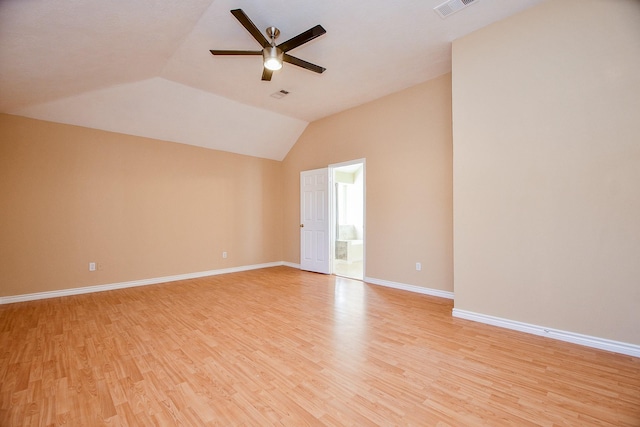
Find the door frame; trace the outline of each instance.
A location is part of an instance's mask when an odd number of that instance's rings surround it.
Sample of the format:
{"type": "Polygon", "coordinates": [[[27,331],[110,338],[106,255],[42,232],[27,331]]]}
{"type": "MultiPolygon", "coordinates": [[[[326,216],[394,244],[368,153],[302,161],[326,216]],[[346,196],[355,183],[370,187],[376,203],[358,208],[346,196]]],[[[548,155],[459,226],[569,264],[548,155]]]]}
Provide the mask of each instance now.
{"type": "Polygon", "coordinates": [[[362,164],[363,194],[363,276],[362,281],[366,275],[366,233],[367,235],[366,217],[366,158],[362,158],[328,165],[329,177],[328,181],[329,213],[329,240],[328,244],[330,260],[330,274],[334,274],[334,267],[336,236],[336,226],[335,185],[335,170],[347,166],[362,164]]]}

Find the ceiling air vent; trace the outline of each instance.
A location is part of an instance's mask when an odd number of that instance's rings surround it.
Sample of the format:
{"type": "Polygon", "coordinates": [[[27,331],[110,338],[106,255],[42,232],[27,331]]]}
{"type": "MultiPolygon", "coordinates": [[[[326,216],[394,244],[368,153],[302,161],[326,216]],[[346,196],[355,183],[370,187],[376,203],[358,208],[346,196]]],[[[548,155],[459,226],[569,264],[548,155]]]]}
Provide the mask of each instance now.
{"type": "Polygon", "coordinates": [[[434,9],[442,18],[446,18],[450,15],[471,5],[478,2],[480,0],[450,0],[445,2],[434,8],[434,9]]]}
{"type": "Polygon", "coordinates": [[[280,99],[284,97],[289,94],[289,93],[290,92],[283,89],[281,90],[270,95],[270,96],[275,98],[280,99]]]}

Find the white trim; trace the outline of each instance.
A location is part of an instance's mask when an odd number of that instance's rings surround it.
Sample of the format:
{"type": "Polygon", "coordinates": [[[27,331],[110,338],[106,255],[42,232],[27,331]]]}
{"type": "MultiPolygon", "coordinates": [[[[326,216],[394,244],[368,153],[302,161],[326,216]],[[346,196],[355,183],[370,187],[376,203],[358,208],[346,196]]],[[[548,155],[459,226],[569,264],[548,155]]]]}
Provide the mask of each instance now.
{"type": "Polygon", "coordinates": [[[286,261],[281,264],[284,266],[290,267],[292,268],[301,269],[301,265],[298,263],[299,264],[288,262],[287,263],[286,261]]]}
{"type": "Polygon", "coordinates": [[[0,297],[0,305],[5,304],[51,298],[106,291],[133,287],[150,285],[168,282],[198,278],[223,274],[239,272],[264,268],[286,265],[283,261],[268,263],[236,267],[183,274],[124,282],[100,285],[43,292],[12,296],[0,297]]]}
{"type": "Polygon", "coordinates": [[[640,345],[631,344],[572,332],[548,328],[537,325],[477,313],[454,308],[452,312],[453,317],[474,321],[504,328],[564,341],[581,345],[636,357],[640,357],[640,345]]]}
{"type": "Polygon", "coordinates": [[[361,159],[356,159],[342,162],[338,163],[334,163],[329,165],[329,168],[338,168],[346,166],[348,166],[356,164],[363,164],[363,166],[366,162],[366,158],[359,158],[361,159]]]}
{"type": "Polygon", "coordinates": [[[414,285],[406,284],[395,282],[379,279],[369,277],[365,277],[364,281],[371,284],[394,288],[427,295],[450,299],[454,299],[454,293],[449,291],[437,290],[439,289],[426,288],[414,285]]]}

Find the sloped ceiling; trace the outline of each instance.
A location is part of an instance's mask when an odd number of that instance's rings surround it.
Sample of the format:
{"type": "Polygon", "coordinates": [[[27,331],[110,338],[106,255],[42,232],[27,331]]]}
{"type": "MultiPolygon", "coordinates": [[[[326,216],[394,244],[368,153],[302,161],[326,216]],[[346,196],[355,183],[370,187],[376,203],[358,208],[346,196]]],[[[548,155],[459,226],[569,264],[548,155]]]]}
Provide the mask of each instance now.
{"type": "Polygon", "coordinates": [[[341,0],[306,1],[192,0],[179,1],[169,0],[0,0],[0,112],[171,141],[278,160],[283,158],[310,122],[434,78],[451,70],[450,45],[453,40],[541,2],[537,0],[481,0],[444,20],[432,10],[443,0],[424,0],[348,2],[341,0]],[[287,64],[269,82],[261,81],[262,64],[259,56],[211,56],[209,49],[259,50],[259,45],[228,11],[241,7],[260,30],[273,25],[281,30],[279,41],[286,40],[320,23],[328,33],[292,51],[292,55],[327,68],[321,75],[287,64]],[[281,100],[269,96],[283,88],[291,93],[281,100]]]}

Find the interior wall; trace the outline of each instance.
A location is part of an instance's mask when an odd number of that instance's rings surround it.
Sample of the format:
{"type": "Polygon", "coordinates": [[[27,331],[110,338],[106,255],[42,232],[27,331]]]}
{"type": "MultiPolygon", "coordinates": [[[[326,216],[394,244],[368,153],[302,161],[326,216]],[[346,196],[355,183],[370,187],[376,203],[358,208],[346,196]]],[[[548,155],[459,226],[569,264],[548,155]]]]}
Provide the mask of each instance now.
{"type": "Polygon", "coordinates": [[[299,176],[301,171],[321,168],[333,164],[362,158],[366,158],[366,267],[365,276],[373,278],[452,292],[452,147],[451,124],[451,76],[449,74],[363,105],[311,123],[283,161],[284,193],[284,259],[289,262],[300,263],[300,219],[299,176]],[[415,271],[416,262],[422,262],[422,271],[415,271]]]}
{"type": "Polygon", "coordinates": [[[640,119],[640,2],[633,0],[552,0],[463,38],[453,43],[454,215],[455,305],[457,309],[640,345],[640,119]]]}
{"type": "Polygon", "coordinates": [[[0,114],[0,251],[0,297],[128,281],[271,262],[282,261],[282,209],[281,162],[233,154],[186,145],[0,114]],[[88,262],[98,262],[98,271],[88,272],[88,262]],[[227,251],[228,259],[222,259],[222,251],[227,251]]]}

